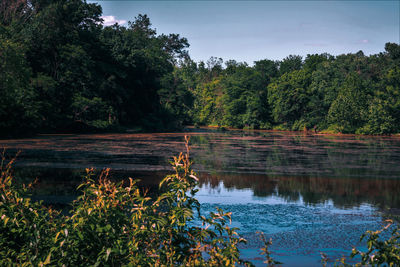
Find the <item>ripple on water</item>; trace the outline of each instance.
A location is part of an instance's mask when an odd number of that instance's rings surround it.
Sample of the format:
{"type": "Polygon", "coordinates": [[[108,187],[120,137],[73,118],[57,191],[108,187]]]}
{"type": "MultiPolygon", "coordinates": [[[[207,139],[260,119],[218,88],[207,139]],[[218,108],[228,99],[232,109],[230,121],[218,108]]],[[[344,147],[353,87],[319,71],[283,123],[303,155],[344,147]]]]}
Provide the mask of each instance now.
{"type": "Polygon", "coordinates": [[[380,228],[382,220],[375,210],[367,206],[356,208],[340,210],[330,205],[319,205],[311,206],[292,204],[219,204],[201,203],[201,211],[206,214],[218,207],[226,211],[232,212],[232,227],[240,227],[239,233],[249,241],[246,245],[241,246],[243,256],[261,265],[262,261],[258,253],[263,244],[255,232],[260,231],[264,232],[267,238],[272,238],[273,242],[271,249],[277,259],[289,265],[320,265],[320,252],[326,253],[330,259],[337,259],[344,255],[349,256],[353,246],[359,247],[365,245],[358,242],[360,236],[367,230],[380,228]],[[292,257],[297,258],[292,263],[292,257]]]}

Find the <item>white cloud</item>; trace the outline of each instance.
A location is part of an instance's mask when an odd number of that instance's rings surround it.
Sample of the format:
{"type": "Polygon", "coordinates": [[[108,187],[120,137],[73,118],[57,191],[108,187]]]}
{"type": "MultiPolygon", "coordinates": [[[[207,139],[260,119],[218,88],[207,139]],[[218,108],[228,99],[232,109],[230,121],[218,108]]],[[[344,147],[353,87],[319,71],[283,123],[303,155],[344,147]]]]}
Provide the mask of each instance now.
{"type": "Polygon", "coordinates": [[[364,40],[360,40],[359,43],[361,43],[365,44],[369,43],[369,40],[367,39],[362,39],[364,40]]]}
{"type": "Polygon", "coordinates": [[[118,20],[114,17],[116,16],[109,15],[111,16],[101,16],[101,17],[103,20],[103,25],[106,26],[114,25],[116,23],[120,24],[124,24],[128,21],[124,20],[118,20]]]}

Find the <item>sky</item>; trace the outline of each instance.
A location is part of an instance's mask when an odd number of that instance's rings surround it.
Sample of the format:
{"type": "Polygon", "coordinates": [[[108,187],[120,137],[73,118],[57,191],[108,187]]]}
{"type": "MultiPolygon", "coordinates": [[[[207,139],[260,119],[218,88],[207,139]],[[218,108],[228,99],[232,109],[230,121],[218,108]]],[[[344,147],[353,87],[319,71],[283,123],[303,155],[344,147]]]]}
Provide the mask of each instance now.
{"type": "Polygon", "coordinates": [[[355,1],[296,1],[273,1],[269,0],[249,1],[222,1],[202,0],[196,1],[190,0],[170,1],[166,0],[152,1],[94,1],[90,0],[89,3],[97,3],[102,6],[105,26],[117,22],[123,25],[127,25],[127,21],[133,21],[138,14],[147,14],[158,33],[177,33],[187,38],[190,44],[189,53],[192,59],[196,61],[207,61],[211,56],[220,57],[225,61],[230,59],[251,64],[255,61],[263,59],[280,60],[291,54],[305,56],[309,54],[322,53],[326,52],[333,55],[352,53],[362,50],[366,55],[375,54],[384,51],[384,45],[388,42],[400,43],[400,0],[384,1],[361,0],[355,1]]]}

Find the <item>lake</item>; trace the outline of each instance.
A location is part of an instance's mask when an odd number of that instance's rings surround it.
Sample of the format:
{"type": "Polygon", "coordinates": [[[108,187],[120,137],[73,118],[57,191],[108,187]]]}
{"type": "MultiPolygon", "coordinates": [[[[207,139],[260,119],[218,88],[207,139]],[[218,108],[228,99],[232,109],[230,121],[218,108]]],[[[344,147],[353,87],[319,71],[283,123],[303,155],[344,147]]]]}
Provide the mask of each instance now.
{"type": "Polygon", "coordinates": [[[378,137],[347,135],[327,135],[298,132],[248,131],[234,130],[222,131],[206,128],[197,129],[189,128],[185,132],[179,133],[86,134],[74,135],[40,135],[34,138],[7,140],[0,140],[0,147],[5,147],[9,158],[20,150],[16,166],[16,175],[28,181],[38,178],[36,198],[52,204],[65,205],[75,198],[75,188],[82,178],[86,167],[104,168],[110,166],[113,180],[129,177],[140,178],[142,186],[155,188],[162,177],[171,171],[169,160],[184,149],[184,135],[190,135],[191,153],[195,169],[200,179],[199,191],[197,197],[201,204],[203,212],[214,211],[216,206],[232,212],[233,225],[240,228],[240,232],[249,242],[241,247],[244,258],[251,260],[257,265],[261,265],[263,260],[259,254],[261,243],[256,233],[260,231],[273,240],[272,256],[287,266],[320,266],[320,252],[326,253],[330,261],[350,254],[352,246],[362,247],[358,237],[367,230],[376,230],[383,225],[384,220],[400,214],[400,137],[378,137]]]}

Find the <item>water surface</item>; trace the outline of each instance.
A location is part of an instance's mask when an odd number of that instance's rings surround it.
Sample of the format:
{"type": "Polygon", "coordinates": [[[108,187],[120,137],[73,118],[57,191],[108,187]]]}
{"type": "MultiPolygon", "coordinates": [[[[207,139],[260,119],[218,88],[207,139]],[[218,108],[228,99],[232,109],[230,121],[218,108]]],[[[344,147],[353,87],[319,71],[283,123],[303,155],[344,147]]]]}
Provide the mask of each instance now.
{"type": "Polygon", "coordinates": [[[204,212],[213,211],[217,206],[233,213],[233,226],[240,226],[240,231],[250,242],[241,248],[245,256],[257,264],[263,263],[258,253],[261,243],[255,232],[263,231],[268,238],[273,238],[272,250],[276,258],[291,266],[320,265],[320,252],[325,252],[331,260],[349,254],[352,246],[363,246],[358,243],[359,237],[365,230],[380,228],[384,219],[400,212],[400,139],[396,137],[375,137],[348,135],[335,136],[311,134],[299,132],[241,131],[219,131],[207,129],[190,129],[183,133],[66,135],[42,135],[34,138],[11,140],[0,140],[0,147],[5,147],[9,156],[21,150],[16,166],[16,173],[23,178],[39,178],[38,191],[39,198],[51,203],[69,203],[75,196],[75,187],[81,180],[86,167],[104,168],[111,167],[114,180],[129,177],[141,178],[143,186],[154,188],[161,178],[171,170],[169,162],[172,156],[184,150],[184,135],[191,135],[191,155],[195,163],[193,168],[199,173],[200,183],[198,197],[204,212]]]}

